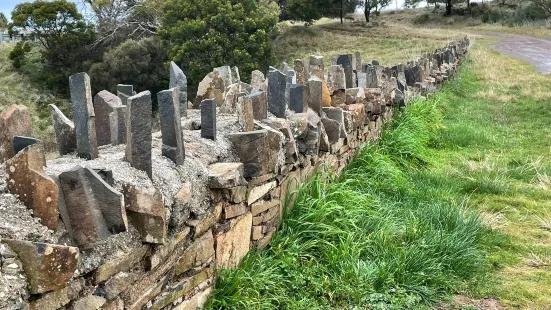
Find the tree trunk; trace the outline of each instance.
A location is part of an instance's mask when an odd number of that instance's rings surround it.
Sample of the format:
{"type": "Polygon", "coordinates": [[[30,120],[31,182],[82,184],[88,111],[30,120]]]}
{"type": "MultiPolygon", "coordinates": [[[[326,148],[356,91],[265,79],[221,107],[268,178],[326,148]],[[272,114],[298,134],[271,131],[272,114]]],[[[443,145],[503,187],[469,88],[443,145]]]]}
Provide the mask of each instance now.
{"type": "Polygon", "coordinates": [[[449,16],[451,15],[452,11],[452,0],[447,0],[446,3],[446,15],[449,16]]]}
{"type": "Polygon", "coordinates": [[[343,25],[343,21],[344,7],[344,0],[341,0],[340,16],[341,25],[342,23],[343,25]]]}
{"type": "Polygon", "coordinates": [[[364,10],[364,15],[367,23],[368,21],[369,23],[370,11],[367,7],[367,5],[364,10]]]}

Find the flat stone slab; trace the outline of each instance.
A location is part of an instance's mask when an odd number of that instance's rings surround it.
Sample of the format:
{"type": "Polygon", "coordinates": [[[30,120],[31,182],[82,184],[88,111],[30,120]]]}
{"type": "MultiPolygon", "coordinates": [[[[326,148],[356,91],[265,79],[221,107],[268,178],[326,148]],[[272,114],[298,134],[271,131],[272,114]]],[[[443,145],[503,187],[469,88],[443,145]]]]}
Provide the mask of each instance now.
{"type": "Polygon", "coordinates": [[[21,105],[11,105],[5,113],[0,114],[0,163],[14,156],[13,137],[17,135],[24,136],[30,136],[32,133],[30,115],[28,108],[21,105]]]}
{"type": "Polygon", "coordinates": [[[61,110],[57,106],[49,104],[51,115],[56,141],[60,155],[63,155],[75,152],[77,148],[76,142],[75,127],[73,122],[63,114],[61,110]]]}
{"type": "Polygon", "coordinates": [[[2,241],[10,246],[17,254],[23,265],[23,269],[26,275],[29,286],[29,292],[32,294],[38,294],[58,289],[64,287],[72,277],[77,267],[77,262],[79,255],[78,248],[59,245],[32,242],[9,239],[3,239],[2,241]]]}

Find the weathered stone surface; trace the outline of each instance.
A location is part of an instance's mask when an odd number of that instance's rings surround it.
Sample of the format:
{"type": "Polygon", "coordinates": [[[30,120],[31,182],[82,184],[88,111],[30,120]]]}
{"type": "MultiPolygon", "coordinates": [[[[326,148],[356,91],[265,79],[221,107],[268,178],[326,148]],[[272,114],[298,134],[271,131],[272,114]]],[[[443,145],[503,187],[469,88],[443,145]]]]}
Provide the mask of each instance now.
{"type": "Polygon", "coordinates": [[[342,89],[338,90],[336,90],[331,97],[331,106],[336,107],[338,107],[345,104],[346,100],[346,90],[342,89]]]}
{"type": "Polygon", "coordinates": [[[203,291],[198,293],[193,296],[188,300],[183,301],[181,304],[176,305],[174,309],[172,310],[189,310],[202,309],[206,303],[208,298],[212,292],[213,290],[213,286],[209,287],[203,291]]]}
{"type": "Polygon", "coordinates": [[[89,309],[100,309],[107,301],[106,299],[100,296],[92,295],[87,295],[87,296],[80,298],[79,299],[74,301],[70,310],[89,309]]]}
{"type": "Polygon", "coordinates": [[[323,107],[330,107],[331,105],[331,97],[329,89],[326,82],[324,81],[323,80],[322,97],[322,103],[323,107]]]}
{"type": "Polygon", "coordinates": [[[128,99],[126,121],[126,159],[132,167],[145,172],[152,179],[152,160],[151,156],[152,140],[152,118],[151,120],[152,106],[151,95],[149,91],[145,91],[133,96],[128,99]]]}
{"type": "Polygon", "coordinates": [[[141,273],[124,272],[120,272],[112,277],[107,281],[103,287],[105,293],[104,297],[108,300],[113,300],[122,292],[128,288],[128,286],[132,284],[139,279],[141,273]]]}
{"type": "Polygon", "coordinates": [[[251,75],[251,84],[253,91],[261,91],[266,92],[267,90],[267,86],[265,77],[263,73],[257,70],[254,70],[251,75]]]}
{"type": "Polygon", "coordinates": [[[216,103],[214,99],[208,99],[201,102],[201,137],[207,139],[216,140],[217,127],[216,126],[216,103]]]}
{"type": "Polygon", "coordinates": [[[162,155],[169,158],[177,165],[181,165],[184,163],[185,155],[180,116],[181,115],[180,110],[181,105],[179,93],[179,89],[173,87],[172,89],[159,92],[157,95],[162,136],[162,155]]]}
{"type": "Polygon", "coordinates": [[[232,114],[236,112],[237,104],[239,98],[240,92],[241,94],[240,85],[237,83],[233,84],[232,84],[227,87],[224,96],[224,101],[222,105],[220,107],[220,112],[223,113],[232,114]]]}
{"type": "MultiPolygon", "coordinates": [[[[134,92],[133,85],[119,84],[117,86],[117,95],[122,94],[123,94],[127,97],[126,98],[130,97],[134,95],[134,92]]],[[[123,99],[123,104],[127,104],[126,103],[123,99]]]]}
{"type": "Polygon", "coordinates": [[[120,98],[109,92],[104,90],[97,94],[94,98],[95,125],[97,141],[97,146],[107,145],[111,143],[111,131],[109,115],[112,113],[114,108],[122,105],[120,98]]]}
{"type": "Polygon", "coordinates": [[[98,157],[98,153],[96,136],[95,123],[94,119],[95,115],[92,100],[90,80],[89,76],[85,73],[80,73],[70,76],[69,80],[73,118],[74,119],[77,150],[77,155],[88,160],[94,159],[98,157]]]}
{"type": "Polygon", "coordinates": [[[348,67],[352,68],[352,66],[353,58],[351,54],[346,54],[348,55],[339,55],[337,58],[336,64],[339,65],[340,65],[344,68],[348,68],[348,67]]]}
{"type": "Polygon", "coordinates": [[[287,76],[283,73],[276,69],[270,71],[269,75],[268,84],[268,110],[277,117],[281,118],[285,118],[286,104],[288,100],[286,94],[287,76]]]}
{"type": "Polygon", "coordinates": [[[42,141],[38,139],[32,137],[20,136],[14,136],[13,139],[14,154],[18,153],[25,148],[31,145],[38,144],[42,144],[42,141]]]}
{"type": "Polygon", "coordinates": [[[329,143],[334,143],[338,141],[341,136],[341,125],[338,121],[331,119],[322,117],[321,120],[328,138],[329,143]]]}
{"type": "MultiPolygon", "coordinates": [[[[298,151],[295,140],[294,135],[289,124],[288,120],[278,119],[263,120],[261,126],[264,128],[266,124],[270,128],[278,131],[283,134],[283,141],[285,152],[285,159],[286,163],[295,163],[298,159],[298,151]]],[[[251,180],[250,185],[252,185],[253,181],[257,183],[257,180],[251,180]]]]}
{"type": "Polygon", "coordinates": [[[265,129],[241,133],[233,133],[227,136],[229,140],[232,144],[240,160],[244,165],[244,177],[257,177],[277,170],[279,163],[278,161],[282,143],[281,138],[278,134],[275,134],[265,129]]]}
{"type": "Polygon", "coordinates": [[[364,70],[366,74],[366,87],[369,88],[377,88],[378,86],[378,76],[376,70],[374,66],[369,64],[365,64],[363,71],[364,70]]]}
{"type": "Polygon", "coordinates": [[[58,221],[58,198],[59,192],[57,184],[49,177],[44,172],[43,167],[45,164],[44,153],[40,144],[35,144],[24,149],[15,156],[6,162],[6,179],[8,186],[8,190],[13,194],[19,195],[19,198],[27,208],[33,210],[34,216],[41,219],[42,224],[53,230],[56,229],[58,221]]]}
{"type": "Polygon", "coordinates": [[[240,97],[237,103],[237,113],[238,123],[241,128],[241,130],[245,132],[254,130],[254,117],[253,100],[248,96],[240,97]]]}
{"type": "Polygon", "coordinates": [[[64,212],[68,215],[69,221],[65,225],[70,227],[74,241],[80,247],[84,249],[91,248],[95,242],[109,237],[111,234],[125,231],[127,226],[126,212],[125,212],[122,200],[122,194],[117,191],[104,181],[96,172],[89,168],[84,168],[80,165],[68,171],[64,172],[59,175],[59,179],[63,193],[66,209],[64,212]]]}
{"type": "Polygon", "coordinates": [[[65,116],[57,106],[51,104],[49,105],[57,145],[60,155],[68,154],[76,151],[76,140],[74,123],[65,116]]]}
{"type": "Polygon", "coordinates": [[[258,200],[260,201],[254,202],[251,206],[251,212],[253,217],[255,217],[259,214],[264,212],[280,204],[280,201],[276,199],[269,201],[258,200]]]}
{"type": "Polygon", "coordinates": [[[277,183],[276,181],[272,181],[265,184],[254,187],[250,189],[249,190],[247,196],[247,204],[250,205],[266,195],[267,194],[274,188],[276,187],[277,183]]]}
{"type": "Polygon", "coordinates": [[[250,238],[252,223],[252,217],[251,213],[248,213],[236,221],[232,221],[232,228],[227,232],[216,237],[216,264],[217,268],[236,268],[247,253],[248,253],[250,245],[250,238]]]}
{"type": "Polygon", "coordinates": [[[365,88],[350,88],[345,90],[345,104],[357,104],[355,103],[361,104],[365,104],[367,103],[366,99],[366,95],[364,89],[365,88]]]}
{"type": "Polygon", "coordinates": [[[166,307],[178,301],[185,295],[191,292],[195,288],[207,281],[211,278],[214,270],[213,268],[207,268],[198,273],[183,280],[177,283],[169,285],[164,290],[169,292],[165,292],[149,309],[153,310],[157,310],[166,309],[166,307]]]}
{"type": "Polygon", "coordinates": [[[108,261],[104,263],[95,270],[93,274],[93,283],[96,284],[107,281],[109,279],[113,276],[121,272],[125,272],[135,267],[150,250],[150,245],[143,245],[143,246],[136,248],[130,250],[125,252],[118,252],[115,256],[110,257],[108,261]]]}
{"type": "Polygon", "coordinates": [[[356,51],[353,56],[352,61],[352,66],[355,72],[361,72],[362,68],[362,60],[360,52],[356,51]]]}
{"type": "Polygon", "coordinates": [[[222,211],[222,203],[218,203],[214,205],[214,207],[209,209],[205,215],[200,219],[195,219],[187,221],[187,224],[193,229],[194,237],[200,236],[205,232],[209,230],[220,218],[222,211]]]}
{"type": "Polygon", "coordinates": [[[176,264],[174,272],[176,276],[183,274],[193,268],[198,267],[206,263],[215,256],[214,245],[214,240],[212,232],[210,230],[198,237],[192,244],[187,247],[185,251],[176,264]]]}
{"type": "Polygon", "coordinates": [[[367,74],[363,72],[357,72],[358,87],[361,88],[366,88],[367,86],[367,74]]]}
{"type": "Polygon", "coordinates": [[[319,151],[320,139],[320,131],[321,121],[318,115],[314,112],[309,110],[307,113],[298,113],[290,116],[289,119],[297,124],[301,128],[297,134],[296,143],[300,153],[306,155],[317,155],[319,151]]]}
{"type": "Polygon", "coordinates": [[[176,252],[185,247],[189,238],[188,237],[191,231],[189,227],[184,227],[183,230],[170,237],[164,245],[160,245],[155,248],[155,250],[149,258],[149,262],[152,270],[153,269],[165,262],[168,257],[172,254],[176,252]]]}
{"type": "Polygon", "coordinates": [[[216,189],[226,188],[226,189],[247,184],[243,176],[244,174],[244,165],[241,163],[216,163],[208,166],[209,174],[209,187],[212,188],[218,188],[216,189]]]}
{"type": "Polygon", "coordinates": [[[324,57],[322,56],[313,55],[309,57],[309,71],[312,72],[314,71],[312,70],[320,70],[322,73],[324,70],[324,57]]]}
{"type": "Polygon", "coordinates": [[[24,136],[29,136],[32,134],[30,114],[27,107],[18,105],[11,105],[6,112],[0,114],[0,163],[14,156],[13,137],[17,135],[24,136]]]}
{"type": "Polygon", "coordinates": [[[174,197],[174,201],[172,207],[170,218],[169,229],[179,231],[186,228],[184,226],[186,221],[189,219],[192,206],[192,195],[193,191],[191,182],[184,182],[174,197]]]}
{"type": "Polygon", "coordinates": [[[345,70],[342,66],[338,65],[334,65],[329,68],[327,82],[329,90],[329,91],[332,95],[336,90],[346,89],[346,81],[345,70]]]}
{"type": "Polygon", "coordinates": [[[328,107],[323,109],[327,117],[328,118],[337,121],[340,125],[340,138],[346,138],[345,118],[344,116],[345,114],[342,108],[334,107],[328,107]]]}
{"type": "MultiPolygon", "coordinates": [[[[206,76],[200,83],[198,89],[197,94],[194,105],[194,108],[199,108],[201,104],[204,100],[211,99],[215,99],[215,105],[219,106],[223,104],[226,88],[231,84],[226,84],[225,80],[221,73],[217,71],[213,71],[206,76]]],[[[225,78],[228,79],[227,75],[225,78]]]]}
{"type": "MultiPolygon", "coordinates": [[[[309,79],[307,84],[308,86],[307,91],[308,89],[308,107],[319,115],[321,115],[322,108],[323,104],[323,82],[316,77],[309,79]]],[[[307,113],[307,110],[303,111],[307,113]]]]}
{"type": "Polygon", "coordinates": [[[252,93],[247,97],[251,100],[251,101],[253,109],[253,116],[255,120],[261,120],[269,118],[267,114],[268,110],[267,100],[267,95],[265,91],[256,91],[252,93]]]}
{"type": "Polygon", "coordinates": [[[325,130],[325,125],[324,127],[323,122],[320,121],[319,126],[319,131],[318,129],[319,135],[319,151],[328,152],[332,151],[331,150],[330,142],[325,130]]]}
{"type": "Polygon", "coordinates": [[[170,79],[169,88],[171,89],[175,88],[178,89],[178,94],[179,110],[180,114],[178,118],[183,116],[187,116],[187,77],[179,67],[175,63],[171,61],[170,66],[170,79]]]}
{"type": "Polygon", "coordinates": [[[233,205],[229,205],[224,208],[224,219],[226,220],[231,219],[244,214],[248,211],[247,206],[244,204],[231,204],[233,205]]]}
{"type": "Polygon", "coordinates": [[[79,252],[77,248],[51,244],[39,243],[9,239],[3,239],[2,242],[8,244],[12,250],[16,252],[20,261],[22,262],[24,271],[29,285],[29,293],[34,294],[43,293],[64,287],[72,277],[77,267],[79,252]]]}
{"type": "Polygon", "coordinates": [[[350,127],[357,128],[363,126],[364,126],[366,114],[365,111],[365,105],[361,104],[352,104],[350,105],[346,105],[345,108],[347,111],[351,112],[352,120],[352,126],[350,127]]]}
{"type": "Polygon", "coordinates": [[[123,187],[124,201],[128,217],[133,226],[137,229],[141,236],[143,242],[158,244],[164,244],[166,237],[166,211],[161,193],[156,188],[143,188],[133,185],[125,184],[123,187]]]}
{"type": "Polygon", "coordinates": [[[305,65],[303,61],[299,59],[295,60],[294,61],[294,70],[296,73],[296,83],[299,84],[305,84],[309,78],[309,75],[305,65]]]}
{"type": "Polygon", "coordinates": [[[113,145],[126,144],[126,134],[127,136],[126,127],[126,122],[127,106],[118,106],[113,108],[113,112],[109,115],[111,138],[111,144],[113,145]]]}
{"type": "Polygon", "coordinates": [[[308,110],[308,87],[304,85],[300,84],[295,84],[290,86],[290,96],[289,109],[297,113],[302,113],[308,110]]]}
{"type": "Polygon", "coordinates": [[[351,88],[356,87],[356,81],[352,67],[346,67],[345,69],[344,67],[346,86],[346,88],[351,88]]]}
{"type": "Polygon", "coordinates": [[[78,297],[79,293],[83,290],[84,286],[84,279],[80,278],[70,282],[65,286],[57,290],[42,294],[39,298],[32,300],[29,305],[30,310],[55,310],[59,309],[68,304],[74,299],[78,297]]]}

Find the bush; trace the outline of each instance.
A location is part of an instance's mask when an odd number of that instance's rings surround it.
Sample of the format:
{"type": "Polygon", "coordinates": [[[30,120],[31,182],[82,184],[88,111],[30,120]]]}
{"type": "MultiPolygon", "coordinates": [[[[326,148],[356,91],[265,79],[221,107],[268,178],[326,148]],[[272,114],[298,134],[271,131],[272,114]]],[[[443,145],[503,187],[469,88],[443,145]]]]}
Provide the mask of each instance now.
{"type": "MultiPolygon", "coordinates": [[[[188,77],[190,95],[193,96],[199,83],[207,73],[211,72],[214,67],[225,65],[237,66],[240,70],[241,77],[245,80],[255,68],[265,72],[275,61],[275,39],[277,32],[276,24],[278,20],[278,13],[269,6],[262,5],[256,0],[244,0],[240,1],[226,0],[167,0],[165,4],[166,11],[163,20],[163,26],[159,32],[161,36],[170,46],[169,57],[180,66],[188,77]]],[[[277,5],[271,2],[271,6],[277,5]]]]}
{"type": "Polygon", "coordinates": [[[514,14],[514,18],[517,23],[521,23],[526,21],[530,21],[543,20],[547,18],[547,13],[531,1],[530,3],[526,3],[522,4],[515,10],[514,14]]]}
{"type": "Polygon", "coordinates": [[[427,13],[423,13],[423,14],[418,16],[413,19],[413,23],[416,24],[425,24],[429,22],[430,20],[430,15],[427,13]]]}
{"type": "Polygon", "coordinates": [[[152,98],[156,98],[156,93],[167,88],[168,82],[168,70],[164,65],[168,61],[167,50],[158,37],[150,37],[136,41],[131,39],[124,42],[120,45],[106,52],[103,61],[92,65],[90,70],[90,74],[94,91],[108,90],[115,93],[117,84],[132,84],[137,91],[149,90],[152,94],[152,98]]]}
{"type": "Polygon", "coordinates": [[[9,54],[8,58],[12,61],[12,64],[14,68],[19,69],[25,61],[26,54],[31,51],[31,45],[27,42],[25,42],[21,41],[23,42],[18,42],[16,45],[9,54]]]}

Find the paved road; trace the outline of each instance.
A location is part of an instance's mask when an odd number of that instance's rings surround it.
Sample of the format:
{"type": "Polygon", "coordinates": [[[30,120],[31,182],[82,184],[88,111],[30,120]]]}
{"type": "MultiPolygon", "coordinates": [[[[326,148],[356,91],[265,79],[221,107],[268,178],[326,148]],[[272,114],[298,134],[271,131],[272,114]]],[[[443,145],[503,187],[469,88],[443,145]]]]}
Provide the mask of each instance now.
{"type": "Polygon", "coordinates": [[[527,62],[534,66],[538,72],[545,74],[551,74],[551,38],[542,38],[518,35],[512,35],[494,35],[501,41],[491,46],[496,50],[505,55],[513,57],[527,62]]]}

